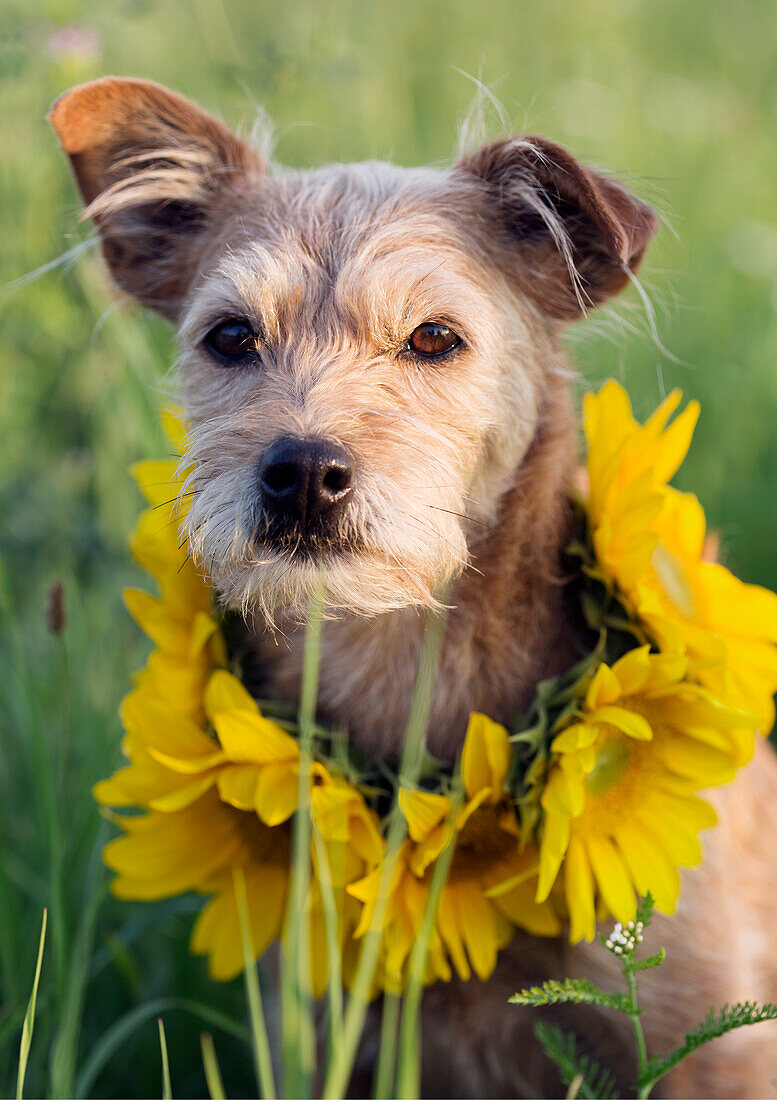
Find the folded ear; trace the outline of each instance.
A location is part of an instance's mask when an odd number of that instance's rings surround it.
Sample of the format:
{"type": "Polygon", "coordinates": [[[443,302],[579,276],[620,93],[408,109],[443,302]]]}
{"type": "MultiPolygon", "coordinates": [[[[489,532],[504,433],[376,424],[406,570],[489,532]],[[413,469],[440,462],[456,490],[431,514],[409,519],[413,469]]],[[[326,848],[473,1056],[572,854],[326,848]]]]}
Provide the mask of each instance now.
{"type": "Polygon", "coordinates": [[[639,264],[659,221],[654,211],[615,182],[581,165],[568,151],[540,136],[495,142],[460,160],[457,169],[475,176],[488,191],[499,218],[516,248],[516,270],[525,288],[551,316],[571,320],[619,291],[639,264]]]}
{"type": "Polygon", "coordinates": [[[212,228],[228,197],[248,173],[259,173],[262,167],[258,154],[215,118],[181,96],[152,82],[108,77],[70,90],[55,101],[48,116],[69,159],[86,208],[85,215],[93,219],[100,235],[103,252],[113,276],[122,288],[170,318],[174,318],[195,272],[204,237],[212,228]]]}

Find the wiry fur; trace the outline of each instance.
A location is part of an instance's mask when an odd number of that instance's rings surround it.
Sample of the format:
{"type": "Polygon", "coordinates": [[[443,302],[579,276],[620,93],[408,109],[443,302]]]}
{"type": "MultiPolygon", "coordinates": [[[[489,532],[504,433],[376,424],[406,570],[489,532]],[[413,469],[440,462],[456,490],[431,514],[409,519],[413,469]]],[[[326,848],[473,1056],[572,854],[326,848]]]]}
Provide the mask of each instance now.
{"type": "Polygon", "coordinates": [[[193,431],[185,462],[192,463],[190,535],[195,552],[213,568],[218,587],[229,602],[260,609],[267,618],[289,609],[305,612],[314,578],[325,570],[331,608],[369,616],[409,605],[432,606],[436,589],[467,565],[466,526],[492,522],[501,492],[536,430],[540,372],[530,318],[509,309],[510,288],[484,264],[474,265],[470,245],[455,218],[456,195],[445,181],[426,171],[404,175],[381,164],[275,178],[265,184],[273,204],[244,247],[233,244],[187,308],[183,321],[180,373],[193,431]],[[353,503],[343,519],[341,535],[359,552],[312,565],[290,565],[288,558],[255,545],[263,523],[256,492],[256,464],[265,447],[280,435],[329,437],[346,447],[358,468],[353,503]],[[202,336],[226,308],[255,319],[262,332],[262,368],[225,374],[199,347],[202,336]],[[444,317],[466,340],[470,348],[445,363],[424,368],[401,350],[410,332],[429,317],[444,317]]]}
{"type": "MultiPolygon", "coordinates": [[[[302,620],[316,579],[325,579],[330,619],[324,627],[319,710],[367,753],[398,754],[427,610],[443,597],[450,606],[429,731],[431,751],[451,759],[461,745],[468,713],[477,708],[504,722],[531,698],[537,682],[572,661],[559,558],[569,530],[568,492],[575,468],[575,437],[560,337],[562,325],[617,292],[632,276],[656,225],[655,215],[610,179],[582,167],[570,154],[542,138],[509,139],[464,151],[453,170],[399,169],[380,163],[329,167],[306,173],[265,170],[265,158],[191,103],[146,82],[107,79],[72,91],[54,105],[52,116],[117,282],[177,323],[181,352],[178,368],[190,431],[183,459],[190,550],[206,567],[225,603],[243,612],[254,655],[256,688],[292,702],[299,696],[302,620]],[[258,466],[269,445],[283,436],[326,438],[345,448],[355,465],[353,492],[336,525],[305,546],[272,542],[258,484],[258,466]],[[222,319],[248,317],[259,334],[257,361],[227,369],[202,346],[205,335],[222,319]],[[429,320],[444,322],[461,335],[464,346],[443,360],[421,361],[406,350],[413,328],[429,320]]],[[[769,747],[761,746],[757,762],[719,800],[722,815],[703,868],[689,876],[680,912],[656,937],[670,948],[673,967],[645,979],[649,1039],[665,1050],[714,1002],[775,995],[774,861],[768,849],[777,767],[769,747]]],[[[532,1095],[552,1093],[556,1083],[534,1039],[531,1014],[507,1009],[505,997],[522,984],[571,971],[607,981],[611,962],[600,950],[518,935],[488,984],[454,982],[426,993],[424,1016],[424,1090],[434,1095],[532,1095]]],[[[672,1080],[673,1095],[767,1095],[777,1068],[760,1029],[699,1053],[672,1080]]],[[[592,1013],[585,1027],[588,1044],[629,1078],[628,1036],[592,1013]]]]}

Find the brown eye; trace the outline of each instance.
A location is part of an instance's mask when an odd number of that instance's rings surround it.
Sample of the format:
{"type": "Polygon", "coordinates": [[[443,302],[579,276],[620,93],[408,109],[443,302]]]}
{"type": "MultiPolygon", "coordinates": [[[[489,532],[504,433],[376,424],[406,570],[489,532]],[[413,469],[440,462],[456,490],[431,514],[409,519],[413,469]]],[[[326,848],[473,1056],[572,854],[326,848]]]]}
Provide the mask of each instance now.
{"type": "Polygon", "coordinates": [[[242,319],[232,318],[220,323],[208,332],[204,340],[204,344],[217,358],[229,362],[235,362],[256,353],[256,334],[248,322],[242,319]]]}
{"type": "Polygon", "coordinates": [[[436,322],[427,322],[417,327],[412,334],[408,342],[408,348],[417,354],[427,357],[436,357],[448,353],[461,344],[461,338],[447,326],[436,322]]]}

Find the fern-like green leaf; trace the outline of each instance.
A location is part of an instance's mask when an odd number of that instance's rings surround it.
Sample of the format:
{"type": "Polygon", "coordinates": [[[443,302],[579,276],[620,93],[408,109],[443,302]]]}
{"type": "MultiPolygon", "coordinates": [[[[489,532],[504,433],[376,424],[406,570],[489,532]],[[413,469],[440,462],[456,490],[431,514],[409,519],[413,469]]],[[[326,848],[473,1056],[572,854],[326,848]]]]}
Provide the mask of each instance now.
{"type": "Polygon", "coordinates": [[[666,952],[664,948],[660,948],[658,952],[644,959],[634,959],[630,964],[632,970],[637,971],[651,969],[659,966],[666,960],[666,952]]]}
{"type": "Polygon", "coordinates": [[[636,917],[636,921],[643,923],[643,930],[647,929],[653,918],[655,910],[655,902],[649,890],[646,896],[638,898],[636,917]]]}
{"type": "Polygon", "coordinates": [[[601,1067],[593,1058],[578,1052],[576,1035],[570,1032],[565,1032],[556,1026],[538,1023],[535,1028],[535,1033],[546,1054],[556,1067],[565,1086],[570,1087],[574,1081],[578,1089],[575,1094],[581,1100],[610,1100],[617,1095],[617,1085],[610,1071],[601,1067]]]}
{"type": "Polygon", "coordinates": [[[513,995],[509,1003],[534,1007],[538,1007],[561,1003],[592,1004],[627,1013],[631,1012],[630,999],[626,993],[612,993],[604,991],[586,979],[565,979],[564,981],[550,980],[545,982],[540,986],[534,986],[513,995]]]}
{"type": "Polygon", "coordinates": [[[637,1083],[638,1088],[651,1087],[687,1056],[701,1046],[733,1030],[768,1020],[777,1019],[777,1004],[769,1003],[760,1006],[752,1002],[743,1002],[732,1006],[724,1005],[720,1011],[711,1010],[703,1022],[686,1036],[683,1043],[665,1056],[651,1058],[646,1070],[637,1083]]]}

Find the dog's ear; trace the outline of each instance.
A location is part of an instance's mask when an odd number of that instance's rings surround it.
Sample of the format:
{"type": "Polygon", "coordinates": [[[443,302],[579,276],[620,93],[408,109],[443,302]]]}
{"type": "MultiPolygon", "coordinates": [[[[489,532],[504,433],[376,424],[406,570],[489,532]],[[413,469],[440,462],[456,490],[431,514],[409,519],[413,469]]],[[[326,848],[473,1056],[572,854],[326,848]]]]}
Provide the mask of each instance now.
{"type": "Polygon", "coordinates": [[[204,236],[212,227],[228,193],[249,174],[262,171],[259,155],[219,121],[183,97],[152,82],[109,77],[71,89],[55,102],[48,116],[69,159],[89,216],[98,228],[104,255],[114,278],[122,288],[173,320],[195,272],[204,236]]]}
{"type": "Polygon", "coordinates": [[[572,319],[620,291],[638,265],[659,223],[655,212],[615,182],[580,164],[568,151],[540,136],[494,142],[461,159],[456,169],[474,176],[487,188],[499,214],[501,224],[516,249],[516,271],[524,287],[547,312],[556,318],[572,319]]]}

